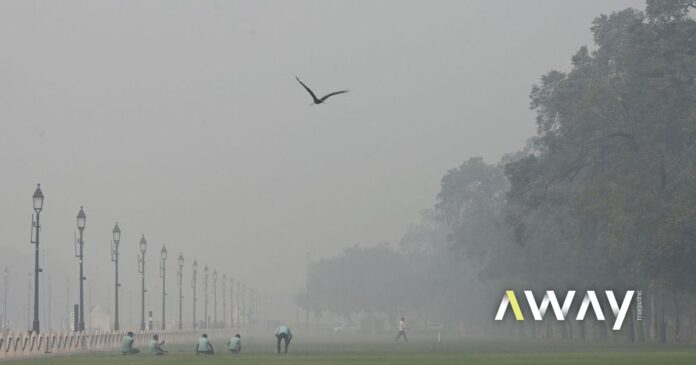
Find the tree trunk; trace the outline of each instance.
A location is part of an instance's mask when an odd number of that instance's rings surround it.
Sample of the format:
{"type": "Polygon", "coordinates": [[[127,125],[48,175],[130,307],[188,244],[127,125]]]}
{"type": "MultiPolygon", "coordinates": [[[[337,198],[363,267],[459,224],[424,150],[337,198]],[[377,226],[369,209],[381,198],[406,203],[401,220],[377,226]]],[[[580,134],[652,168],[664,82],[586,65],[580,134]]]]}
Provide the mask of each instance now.
{"type": "Polygon", "coordinates": [[[644,322],[642,318],[642,316],[640,321],[636,319],[637,328],[636,332],[637,336],[637,340],[641,343],[645,343],[646,340],[644,322]]]}
{"type": "Polygon", "coordinates": [[[650,301],[651,321],[651,326],[650,337],[653,342],[658,342],[658,337],[659,322],[658,317],[657,302],[656,298],[657,294],[657,290],[650,290],[651,297],[650,301]]]}
{"type": "Polygon", "coordinates": [[[665,305],[664,300],[661,296],[660,298],[659,303],[659,324],[658,322],[659,330],[659,342],[662,344],[666,344],[666,325],[667,327],[665,320],[665,305]]]}
{"type": "Polygon", "coordinates": [[[600,333],[601,341],[605,341],[608,339],[610,335],[609,328],[607,325],[606,320],[600,322],[600,333]]]}
{"type": "Polygon", "coordinates": [[[537,335],[536,330],[537,325],[536,321],[531,321],[532,329],[532,338],[536,338],[537,335]]]}
{"type": "Polygon", "coordinates": [[[691,309],[690,324],[691,322],[690,331],[690,337],[691,343],[692,345],[696,345],[696,294],[692,294],[690,297],[691,302],[690,305],[691,309]]]}
{"type": "Polygon", "coordinates": [[[627,334],[626,332],[627,338],[627,339],[630,343],[634,343],[636,340],[636,326],[635,315],[632,308],[627,312],[627,316],[629,316],[628,321],[627,334]]]}
{"type": "Polygon", "coordinates": [[[673,329],[674,343],[679,343],[681,342],[680,329],[680,308],[678,294],[677,296],[676,291],[673,296],[675,314],[674,315],[674,327],[673,329]]]}

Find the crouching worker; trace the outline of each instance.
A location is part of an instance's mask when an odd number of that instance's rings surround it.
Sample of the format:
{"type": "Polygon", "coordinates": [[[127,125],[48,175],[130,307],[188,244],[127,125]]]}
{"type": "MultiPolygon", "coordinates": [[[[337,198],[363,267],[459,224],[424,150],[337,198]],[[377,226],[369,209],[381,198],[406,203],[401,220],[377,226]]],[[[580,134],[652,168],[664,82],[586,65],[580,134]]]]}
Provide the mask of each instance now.
{"type": "Polygon", "coordinates": [[[287,353],[289,344],[291,341],[293,336],[291,330],[286,326],[282,325],[277,327],[275,335],[277,339],[277,353],[281,353],[281,340],[285,341],[284,342],[284,352],[287,353]]]}
{"type": "Polygon", "coordinates": [[[121,351],[122,355],[132,354],[136,354],[140,352],[137,348],[133,348],[134,336],[133,332],[128,332],[126,336],[123,338],[121,351]]]}
{"type": "Polygon", "coordinates": [[[158,355],[162,355],[168,352],[161,347],[165,342],[163,341],[159,342],[159,340],[158,335],[154,335],[151,340],[148,347],[149,347],[149,351],[151,354],[158,355]]]}
{"type": "Polygon", "coordinates": [[[240,353],[241,351],[241,338],[240,334],[237,334],[231,338],[230,339],[227,343],[228,348],[230,352],[236,353],[240,353]]]}
{"type": "Polygon", "coordinates": [[[209,342],[207,334],[204,333],[199,339],[196,348],[196,355],[201,354],[205,354],[210,355],[214,354],[214,350],[212,344],[209,342]]]}

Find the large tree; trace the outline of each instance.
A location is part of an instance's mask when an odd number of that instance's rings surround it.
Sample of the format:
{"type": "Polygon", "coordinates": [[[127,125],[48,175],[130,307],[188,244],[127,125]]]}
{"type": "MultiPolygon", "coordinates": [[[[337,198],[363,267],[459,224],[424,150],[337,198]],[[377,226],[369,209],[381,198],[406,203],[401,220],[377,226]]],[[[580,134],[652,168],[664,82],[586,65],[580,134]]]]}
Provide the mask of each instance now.
{"type": "Polygon", "coordinates": [[[629,9],[596,19],[592,28],[596,46],[592,52],[583,46],[573,58],[573,69],[567,73],[552,71],[545,75],[531,93],[532,108],[537,111],[538,135],[533,139],[527,156],[508,164],[505,171],[512,185],[508,196],[511,222],[519,242],[548,246],[576,277],[587,279],[589,285],[597,278],[611,285],[650,286],[676,294],[694,288],[696,254],[693,227],[694,219],[694,178],[696,138],[696,24],[687,14],[694,1],[649,1],[647,13],[629,9]],[[581,261],[586,267],[572,264],[581,261]]]}

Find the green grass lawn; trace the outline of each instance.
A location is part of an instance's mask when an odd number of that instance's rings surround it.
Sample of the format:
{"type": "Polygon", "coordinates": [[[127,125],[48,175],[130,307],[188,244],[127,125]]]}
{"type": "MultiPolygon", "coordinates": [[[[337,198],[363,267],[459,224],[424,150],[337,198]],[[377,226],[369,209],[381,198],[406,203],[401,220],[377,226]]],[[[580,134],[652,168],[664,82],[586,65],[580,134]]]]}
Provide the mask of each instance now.
{"type": "Polygon", "coordinates": [[[366,341],[357,339],[341,341],[335,338],[304,341],[296,335],[288,355],[277,355],[273,353],[274,339],[249,339],[244,342],[243,353],[239,355],[226,354],[220,340],[214,342],[219,353],[212,356],[194,356],[191,350],[193,346],[169,346],[170,353],[166,356],[156,357],[146,354],[142,354],[124,357],[117,353],[97,353],[74,356],[58,356],[12,361],[11,364],[71,365],[90,364],[108,365],[113,364],[247,364],[253,365],[268,364],[292,365],[297,364],[339,364],[348,365],[393,364],[405,365],[420,364],[611,364],[696,364],[696,348],[685,346],[671,346],[569,343],[558,341],[530,340],[519,341],[509,340],[448,340],[438,343],[426,338],[412,338],[410,343],[395,344],[388,339],[366,341]]]}

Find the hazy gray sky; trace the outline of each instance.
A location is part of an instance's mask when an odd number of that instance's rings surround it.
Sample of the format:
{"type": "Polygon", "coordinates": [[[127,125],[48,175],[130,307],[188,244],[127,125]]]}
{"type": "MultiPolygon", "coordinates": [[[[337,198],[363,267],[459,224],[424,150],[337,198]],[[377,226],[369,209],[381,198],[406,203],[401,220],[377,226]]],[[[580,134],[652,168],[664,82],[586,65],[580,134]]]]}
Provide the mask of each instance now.
{"type": "MultiPolygon", "coordinates": [[[[289,298],[304,281],[304,254],[309,247],[314,258],[333,255],[348,245],[398,241],[408,225],[417,221],[420,210],[432,206],[443,174],[470,156],[480,155],[492,162],[522,146],[535,131],[534,116],[528,109],[529,87],[550,69],[568,70],[571,56],[580,46],[593,44],[589,27],[594,16],[631,6],[643,9],[644,1],[551,1],[109,1],[0,1],[0,264],[25,277],[32,266],[32,248],[29,244],[31,194],[39,181],[46,197],[41,241],[47,253],[43,283],[49,274],[62,286],[68,274],[74,286],[77,268],[72,245],[76,214],[82,204],[87,214],[86,267],[89,285],[112,289],[112,269],[107,248],[116,219],[122,228],[123,287],[137,291],[136,258],[138,238],[144,233],[149,243],[148,281],[153,295],[159,292],[156,263],[163,242],[170,251],[169,270],[173,274],[177,253],[185,253],[187,280],[192,258],[266,291],[289,298]],[[330,98],[327,105],[309,107],[310,98],[294,79],[296,74],[319,93],[348,88],[351,93],[330,98]]],[[[26,302],[26,286],[22,280],[19,304],[26,302]]],[[[98,289],[105,306],[107,289],[98,289]]],[[[147,305],[157,312],[159,300],[147,305]]]]}

